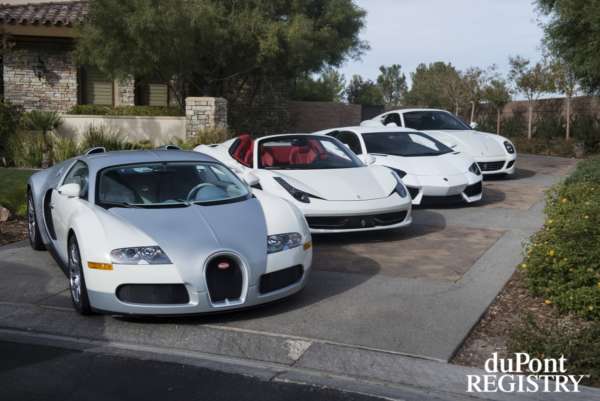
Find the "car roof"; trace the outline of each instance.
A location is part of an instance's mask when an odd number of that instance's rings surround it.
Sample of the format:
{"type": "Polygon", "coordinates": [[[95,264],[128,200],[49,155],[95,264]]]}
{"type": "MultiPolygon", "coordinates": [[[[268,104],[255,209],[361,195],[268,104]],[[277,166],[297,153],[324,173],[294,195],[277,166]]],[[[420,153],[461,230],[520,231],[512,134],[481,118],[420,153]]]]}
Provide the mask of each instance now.
{"type": "Polygon", "coordinates": [[[380,114],[381,115],[387,114],[395,112],[400,113],[413,112],[432,111],[449,113],[451,114],[448,110],[432,108],[407,108],[405,109],[401,109],[389,110],[384,113],[380,114]]]}
{"type": "Polygon", "coordinates": [[[353,126],[343,127],[331,129],[320,131],[315,134],[321,135],[332,132],[339,131],[350,130],[360,134],[366,133],[381,132],[404,132],[408,133],[419,132],[419,131],[409,128],[399,127],[391,127],[382,125],[380,126],[353,126]]]}
{"type": "Polygon", "coordinates": [[[156,149],[154,150],[140,150],[118,151],[113,151],[83,155],[76,159],[86,162],[91,170],[98,170],[112,166],[127,164],[154,162],[183,162],[187,161],[196,162],[218,162],[217,160],[207,155],[198,152],[177,150],[156,149]]]}

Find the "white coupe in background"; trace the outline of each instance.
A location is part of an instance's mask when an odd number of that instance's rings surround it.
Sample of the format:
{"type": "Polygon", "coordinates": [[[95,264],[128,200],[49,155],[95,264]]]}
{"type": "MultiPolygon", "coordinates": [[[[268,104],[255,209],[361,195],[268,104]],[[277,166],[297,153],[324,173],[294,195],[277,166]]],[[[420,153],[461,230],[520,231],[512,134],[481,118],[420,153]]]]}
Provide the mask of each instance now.
{"type": "Polygon", "coordinates": [[[68,276],[71,296],[75,309],[84,315],[95,311],[119,314],[150,315],[181,315],[237,309],[261,304],[286,297],[300,290],[306,283],[312,263],[311,236],[303,215],[290,203],[264,193],[252,195],[250,188],[222,164],[208,156],[193,152],[157,150],[91,153],[68,160],[31,176],[28,183],[29,240],[34,250],[48,249],[68,276]]]}
{"type": "Polygon", "coordinates": [[[216,145],[200,145],[195,150],[212,156],[232,168],[259,192],[263,191],[283,198],[295,204],[304,214],[312,233],[330,233],[371,230],[391,229],[409,225],[412,221],[411,214],[411,199],[406,188],[397,173],[383,166],[363,164],[349,149],[336,139],[321,135],[297,134],[284,134],[264,137],[254,140],[248,134],[216,145]]]}
{"type": "Polygon", "coordinates": [[[453,150],[437,140],[423,133],[408,129],[385,127],[347,127],[323,131],[319,133],[334,137],[346,145],[356,154],[366,161],[371,157],[375,157],[375,164],[386,166],[396,171],[406,185],[413,200],[413,205],[419,205],[424,197],[441,198],[458,197],[468,203],[476,202],[482,199],[482,175],[475,161],[469,156],[453,150]]]}
{"type": "Polygon", "coordinates": [[[478,164],[480,169],[484,175],[499,174],[506,174],[510,175],[514,173],[517,155],[515,145],[509,140],[499,135],[480,132],[471,127],[454,115],[444,110],[430,109],[405,109],[389,111],[377,116],[370,120],[363,121],[360,126],[387,126],[408,128],[424,132],[452,148],[470,155],[478,164]]]}

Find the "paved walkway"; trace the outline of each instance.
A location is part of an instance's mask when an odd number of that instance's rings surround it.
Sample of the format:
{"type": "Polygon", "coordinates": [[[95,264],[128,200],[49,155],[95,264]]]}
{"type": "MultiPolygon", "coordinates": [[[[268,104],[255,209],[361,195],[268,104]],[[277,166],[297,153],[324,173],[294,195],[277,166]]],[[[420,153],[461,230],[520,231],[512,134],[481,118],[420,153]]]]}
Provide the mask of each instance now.
{"type": "Polygon", "coordinates": [[[31,251],[25,242],[0,249],[0,327],[10,330],[20,330],[86,339],[92,341],[108,341],[235,358],[308,371],[322,371],[374,380],[422,386],[435,375],[444,374],[448,377],[438,379],[441,389],[464,392],[466,369],[442,363],[449,360],[508,279],[521,259],[522,243],[543,224],[543,191],[565,176],[575,165],[573,160],[547,157],[528,156],[520,158],[518,174],[514,178],[485,181],[485,201],[473,207],[438,205],[414,210],[414,226],[398,232],[315,238],[315,271],[305,291],[285,302],[246,312],[187,319],[135,320],[102,316],[82,319],[71,310],[66,279],[47,253],[31,251]]]}

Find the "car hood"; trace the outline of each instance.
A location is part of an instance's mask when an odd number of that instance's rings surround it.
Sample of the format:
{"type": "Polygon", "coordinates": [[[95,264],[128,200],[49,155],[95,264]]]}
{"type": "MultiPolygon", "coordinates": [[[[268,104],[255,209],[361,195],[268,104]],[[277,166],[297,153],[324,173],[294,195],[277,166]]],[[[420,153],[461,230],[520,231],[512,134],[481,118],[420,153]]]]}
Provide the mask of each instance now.
{"type": "Polygon", "coordinates": [[[304,191],[327,200],[336,201],[350,201],[378,199],[388,197],[397,185],[396,180],[387,168],[380,166],[365,166],[361,167],[340,169],[303,170],[277,170],[276,175],[284,179],[293,186],[304,191]]]}
{"type": "Polygon", "coordinates": [[[485,133],[473,130],[443,130],[435,131],[423,131],[449,146],[458,145],[455,149],[463,151],[474,157],[484,157],[505,156],[505,150],[502,144],[502,137],[492,134],[485,133]]]}
{"type": "Polygon", "coordinates": [[[437,156],[407,157],[393,155],[383,156],[376,156],[378,163],[390,167],[402,170],[409,174],[419,176],[447,176],[458,175],[466,173],[473,162],[472,159],[464,157],[461,153],[448,153],[437,156]]]}
{"type": "MultiPolygon", "coordinates": [[[[218,251],[227,250],[239,253],[248,265],[251,286],[265,272],[267,259],[266,243],[267,233],[266,223],[262,208],[257,199],[253,198],[245,201],[227,204],[206,206],[199,205],[177,208],[110,208],[109,213],[146,234],[162,248],[180,272],[184,281],[196,284],[203,282],[203,266],[208,256],[218,251]]],[[[140,246],[153,244],[141,243],[140,246]]]]}

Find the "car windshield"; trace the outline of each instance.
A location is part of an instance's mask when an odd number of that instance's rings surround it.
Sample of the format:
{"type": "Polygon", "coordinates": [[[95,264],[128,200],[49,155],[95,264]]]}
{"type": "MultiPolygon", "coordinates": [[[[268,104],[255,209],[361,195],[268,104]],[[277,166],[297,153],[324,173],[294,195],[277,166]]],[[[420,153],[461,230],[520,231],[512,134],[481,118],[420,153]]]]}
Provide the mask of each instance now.
{"type": "Polygon", "coordinates": [[[227,203],[247,199],[249,195],[249,189],[229,170],[220,164],[205,162],[165,162],[155,163],[123,165],[104,169],[99,173],[97,185],[97,204],[107,207],[113,206],[132,207],[169,207],[186,206],[192,203],[201,204],[227,203]]]}
{"type": "Polygon", "coordinates": [[[421,131],[434,130],[471,130],[471,128],[461,120],[455,116],[449,113],[440,111],[416,111],[412,112],[407,112],[403,113],[405,127],[421,131]]]}
{"type": "Polygon", "coordinates": [[[319,169],[335,169],[359,167],[363,166],[362,162],[344,145],[336,139],[328,137],[303,135],[286,136],[271,138],[260,142],[259,149],[259,167],[266,169],[288,169],[292,170],[319,169]]]}
{"type": "Polygon", "coordinates": [[[363,136],[368,153],[379,154],[394,155],[407,157],[426,156],[436,156],[452,152],[452,149],[431,137],[425,134],[416,132],[377,132],[373,133],[365,133],[363,136]]]}

